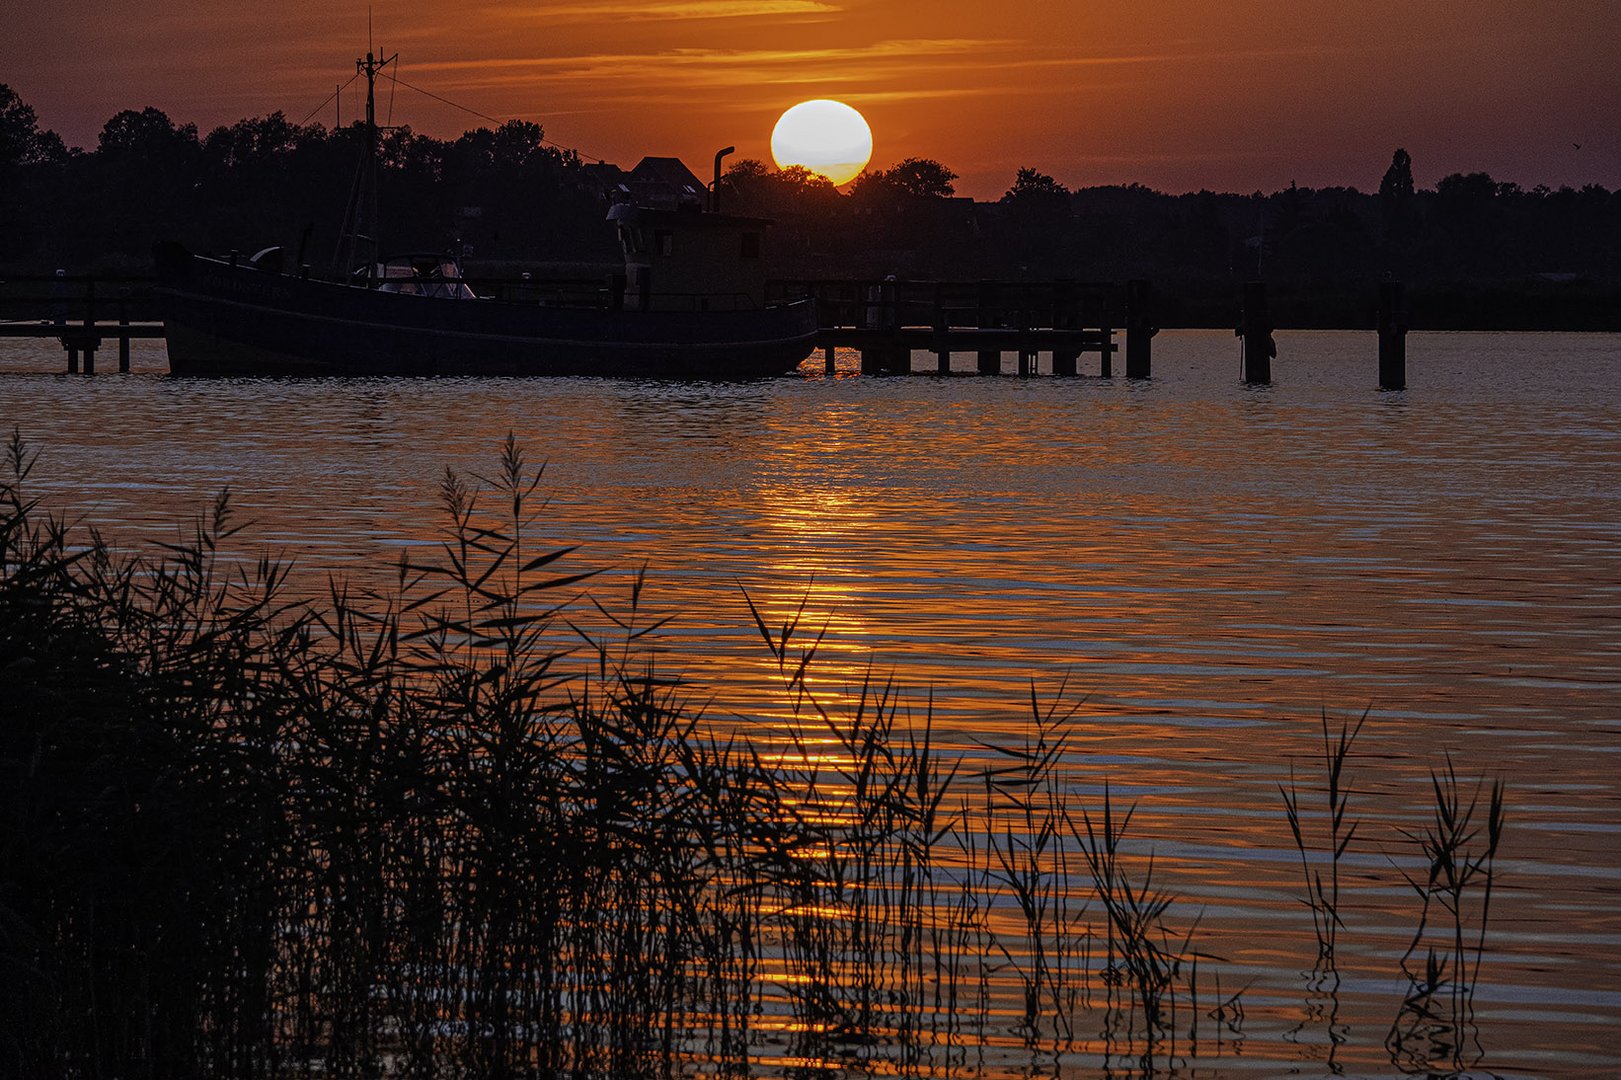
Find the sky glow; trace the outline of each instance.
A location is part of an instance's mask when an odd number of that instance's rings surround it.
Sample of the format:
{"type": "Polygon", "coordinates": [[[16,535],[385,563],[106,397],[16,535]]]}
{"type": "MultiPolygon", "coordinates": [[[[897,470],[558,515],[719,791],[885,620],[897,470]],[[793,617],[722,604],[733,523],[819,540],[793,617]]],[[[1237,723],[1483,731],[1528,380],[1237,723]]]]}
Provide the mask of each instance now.
{"type": "MultiPolygon", "coordinates": [[[[1138,182],[1163,190],[1275,190],[1290,184],[1375,188],[1395,146],[1408,148],[1421,187],[1456,171],[1481,171],[1526,185],[1621,184],[1621,66],[1613,61],[1615,7],[1607,3],[1407,2],[1058,3],[1020,0],[603,0],[599,3],[430,5],[385,0],[374,5],[375,45],[400,55],[399,77],[490,116],[539,121],[551,139],[628,166],[645,154],[671,154],[702,164],[723,144],[769,163],[772,124],[794,102],[825,97],[848,102],[866,116],[881,148],[874,167],[914,156],[936,158],[960,174],[959,192],[994,199],[1022,165],[1039,168],[1070,186],[1138,182]]],[[[102,124],[117,110],[152,105],[202,129],[280,110],[291,119],[334,123],[337,107],[317,108],[366,50],[367,4],[291,0],[271,6],[152,0],[139,6],[56,0],[16,5],[0,42],[0,74],[69,144],[93,147],[102,124]]],[[[428,134],[451,136],[485,121],[385,82],[379,111],[428,134]]],[[[346,121],[360,114],[353,85],[341,101],[346,121]]]]}

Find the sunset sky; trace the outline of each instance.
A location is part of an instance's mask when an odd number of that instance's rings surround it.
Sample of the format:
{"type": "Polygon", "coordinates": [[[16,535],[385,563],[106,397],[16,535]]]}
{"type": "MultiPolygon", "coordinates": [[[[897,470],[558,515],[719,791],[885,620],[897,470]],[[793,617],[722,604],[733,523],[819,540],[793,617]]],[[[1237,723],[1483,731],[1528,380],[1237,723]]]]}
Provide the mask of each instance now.
{"type": "MultiPolygon", "coordinates": [[[[1070,186],[1137,181],[1162,190],[1274,190],[1291,183],[1375,188],[1395,146],[1408,148],[1421,187],[1455,171],[1482,171],[1523,184],[1621,184],[1621,7],[1612,2],[1259,2],[1140,3],[1098,0],[565,0],[553,3],[380,1],[373,5],[376,46],[400,54],[399,78],[493,117],[538,120],[550,139],[628,167],[645,154],[678,155],[703,176],[715,148],[735,142],[739,156],[769,161],[771,125],[785,108],[805,98],[834,97],[859,108],[873,127],[876,167],[911,156],[935,157],[960,174],[959,193],[994,199],[1022,166],[1035,166],[1070,186]]],[[[348,1],[55,0],[9,4],[0,49],[0,75],[71,145],[93,147],[102,123],[117,110],[152,105],[202,129],[279,110],[300,121],[351,74],[367,39],[367,5],[348,1]]],[[[385,81],[380,87],[380,115],[437,136],[453,135],[485,121],[385,81]]],[[[354,86],[343,95],[345,121],[360,115],[354,86]]],[[[336,113],[330,104],[312,117],[330,125],[336,113]]]]}

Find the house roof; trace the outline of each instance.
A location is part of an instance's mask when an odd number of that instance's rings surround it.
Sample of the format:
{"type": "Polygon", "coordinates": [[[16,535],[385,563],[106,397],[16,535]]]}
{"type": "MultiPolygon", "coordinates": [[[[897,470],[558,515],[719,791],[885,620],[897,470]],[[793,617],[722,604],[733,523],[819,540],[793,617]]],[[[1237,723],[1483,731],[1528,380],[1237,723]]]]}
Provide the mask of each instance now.
{"type": "Polygon", "coordinates": [[[643,158],[630,173],[632,181],[655,189],[662,188],[670,195],[680,200],[703,200],[707,188],[679,158],[647,156],[643,158]]]}

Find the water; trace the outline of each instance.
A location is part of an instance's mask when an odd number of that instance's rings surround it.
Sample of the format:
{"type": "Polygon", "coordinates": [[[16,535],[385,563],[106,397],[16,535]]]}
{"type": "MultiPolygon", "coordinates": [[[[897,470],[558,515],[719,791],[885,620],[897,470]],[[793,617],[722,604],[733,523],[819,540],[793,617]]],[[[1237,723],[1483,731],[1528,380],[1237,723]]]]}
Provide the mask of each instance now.
{"type": "Polygon", "coordinates": [[[655,609],[677,616],[658,646],[715,722],[778,739],[788,710],[742,595],[779,621],[803,602],[811,631],[827,628],[814,684],[832,699],[872,672],[902,684],[919,715],[931,695],[937,732],[973,767],[1024,732],[1031,694],[1080,702],[1072,769],[1078,805],[1095,806],[1102,783],[1140,805],[1132,836],[1156,852],[1184,924],[1203,911],[1199,940],[1228,989],[1250,983],[1240,1048],[1203,1046],[1195,1065],[1212,1076],[1307,1071],[1391,1072],[1383,1042],[1404,988],[1397,963],[1417,910],[1400,874],[1429,805],[1430,770],[1451,759],[1462,778],[1502,777],[1509,783],[1509,823],[1477,1005],[1484,1069],[1601,1076],[1612,1066],[1621,1007],[1621,790],[1621,336],[1412,334],[1407,392],[1378,393],[1371,334],[1280,333],[1274,387],[1242,387],[1235,339],[1220,332],[1166,332],[1157,339],[1154,381],[822,378],[815,360],[804,377],[721,387],[580,380],[181,381],[166,377],[161,344],[137,343],[133,376],[65,377],[55,346],[7,344],[0,354],[0,417],[44,450],[34,491],[127,544],[168,539],[226,485],[246,529],[239,546],[284,551],[310,586],[332,569],[381,585],[401,552],[436,542],[437,481],[445,468],[489,472],[509,430],[545,469],[545,535],[580,548],[564,565],[606,570],[590,588],[613,603],[645,562],[655,609]],[[1277,785],[1311,774],[1323,712],[1335,724],[1369,711],[1354,767],[1353,813],[1365,820],[1350,855],[1338,994],[1307,986],[1316,949],[1277,785]]]}

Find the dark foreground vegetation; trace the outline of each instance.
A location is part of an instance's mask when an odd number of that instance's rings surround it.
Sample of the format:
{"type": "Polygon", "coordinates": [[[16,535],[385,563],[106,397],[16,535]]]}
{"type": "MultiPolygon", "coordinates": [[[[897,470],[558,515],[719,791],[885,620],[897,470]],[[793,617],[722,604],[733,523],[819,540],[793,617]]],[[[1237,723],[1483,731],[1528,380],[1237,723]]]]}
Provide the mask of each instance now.
{"type": "MultiPolygon", "coordinates": [[[[1001,200],[986,203],[955,197],[955,173],[939,162],[916,158],[869,171],[844,193],[804,169],[774,170],[750,159],[734,163],[721,182],[724,208],[777,220],[766,269],[780,278],[1064,278],[1086,281],[1152,280],[1162,301],[1161,326],[1234,325],[1239,281],[1266,280],[1272,285],[1272,314],[1282,327],[1372,328],[1375,284],[1389,276],[1408,282],[1415,329],[1621,329],[1621,192],[1600,187],[1527,189],[1482,173],[1452,174],[1423,189],[1404,150],[1369,164],[1368,189],[1291,187],[1271,194],[1160,193],[1138,185],[1070,188],[1036,168],[1009,163],[1009,188],[1001,200]]],[[[200,251],[249,253],[274,243],[320,269],[333,259],[365,139],[359,124],[333,130],[274,114],[201,133],[154,108],[122,111],[106,123],[93,150],[68,149],[8,87],[0,89],[0,271],[147,273],[153,241],[172,238],[200,251]]],[[[383,136],[380,235],[389,251],[471,250],[473,273],[605,269],[619,258],[604,218],[608,188],[576,154],[545,142],[540,125],[515,121],[441,141],[397,126],[383,136]]]]}
{"type": "MultiPolygon", "coordinates": [[[[534,483],[512,445],[482,490],[447,474],[445,543],[433,565],[402,564],[391,596],[352,596],[339,584],[318,604],[287,599],[285,567],[230,559],[227,500],[158,560],[121,558],[94,533],[77,536],[28,497],[29,451],[14,437],[0,482],[0,1071],[17,1076],[622,1076],[842,1069],[972,1075],[991,1045],[1089,1056],[1135,1075],[1199,1058],[1243,1030],[1242,973],[1199,951],[1195,921],[1156,878],[1152,858],[1126,840],[1131,811],[1071,792],[1064,759],[1072,713],[1033,701],[1027,740],[972,777],[933,744],[927,716],[907,720],[887,687],[868,687],[848,709],[824,709],[804,676],[815,650],[797,646],[798,620],[757,619],[799,721],[794,739],[753,745],[714,736],[647,658],[639,576],[622,606],[563,600],[583,579],[559,570],[567,551],[533,547],[534,483]]],[[[1503,817],[1500,787],[1481,805],[1447,770],[1436,776],[1433,823],[1413,837],[1414,932],[1405,963],[1411,994],[1390,1006],[1389,1055],[1403,1067],[1450,1072],[1480,1058],[1472,1014],[1503,817]]],[[[1321,776],[1285,791],[1319,941],[1318,979],[1333,979],[1340,914],[1339,861],[1356,830],[1346,769],[1357,730],[1325,727],[1321,776]]]]}

